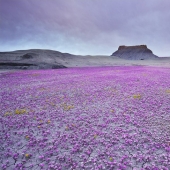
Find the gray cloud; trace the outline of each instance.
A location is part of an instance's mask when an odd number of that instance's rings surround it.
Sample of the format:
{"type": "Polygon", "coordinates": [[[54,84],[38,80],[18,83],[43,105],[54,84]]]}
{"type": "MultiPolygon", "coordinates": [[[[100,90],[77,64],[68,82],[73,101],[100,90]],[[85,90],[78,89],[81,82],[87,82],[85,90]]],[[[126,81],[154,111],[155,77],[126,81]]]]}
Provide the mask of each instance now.
{"type": "Polygon", "coordinates": [[[170,55],[170,37],[169,33],[170,27],[170,12],[168,8],[170,4],[169,0],[142,0],[144,1],[129,0],[61,0],[0,0],[0,51],[4,51],[20,49],[35,48],[46,48],[78,54],[110,54],[117,49],[119,45],[127,45],[146,44],[152,49],[154,53],[160,56],[166,56],[170,55]]]}

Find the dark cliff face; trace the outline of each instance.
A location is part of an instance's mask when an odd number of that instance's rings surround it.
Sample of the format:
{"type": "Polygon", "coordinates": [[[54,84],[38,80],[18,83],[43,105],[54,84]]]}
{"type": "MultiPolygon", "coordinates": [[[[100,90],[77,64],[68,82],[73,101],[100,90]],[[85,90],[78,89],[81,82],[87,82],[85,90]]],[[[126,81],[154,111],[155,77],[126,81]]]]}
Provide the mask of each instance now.
{"type": "Polygon", "coordinates": [[[158,56],[154,55],[150,49],[148,49],[146,45],[140,45],[138,46],[119,46],[118,50],[111,55],[112,56],[120,57],[120,58],[124,59],[135,60],[139,60],[154,59],[158,58],[158,56]]]}

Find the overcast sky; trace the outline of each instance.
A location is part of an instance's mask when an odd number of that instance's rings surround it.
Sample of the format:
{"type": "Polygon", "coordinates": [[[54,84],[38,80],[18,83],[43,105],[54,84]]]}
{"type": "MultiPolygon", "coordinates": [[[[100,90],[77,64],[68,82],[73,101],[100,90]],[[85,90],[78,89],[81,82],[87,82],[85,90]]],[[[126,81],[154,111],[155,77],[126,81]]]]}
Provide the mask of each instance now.
{"type": "Polygon", "coordinates": [[[170,0],[0,0],[0,51],[9,51],[23,49],[51,49],[63,52],[86,55],[87,54],[95,55],[99,54],[110,55],[117,49],[119,45],[135,45],[146,44],[153,52],[155,54],[159,56],[170,56],[170,0]]]}

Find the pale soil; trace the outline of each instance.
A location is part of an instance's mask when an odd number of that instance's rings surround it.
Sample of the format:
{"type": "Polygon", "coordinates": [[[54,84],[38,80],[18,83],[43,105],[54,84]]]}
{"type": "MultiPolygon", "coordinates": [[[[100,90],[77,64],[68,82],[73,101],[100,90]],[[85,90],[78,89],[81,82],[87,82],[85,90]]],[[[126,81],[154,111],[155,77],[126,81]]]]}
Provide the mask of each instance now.
{"type": "MultiPolygon", "coordinates": [[[[61,64],[67,67],[86,67],[103,66],[139,66],[139,65],[144,66],[164,67],[166,67],[170,68],[170,58],[165,58],[165,57],[160,59],[146,60],[126,60],[115,57],[105,56],[76,56],[68,58],[65,61],[64,59],[60,61],[61,64]]],[[[15,71],[13,68],[12,70],[6,69],[0,69],[0,73],[15,71]]]]}

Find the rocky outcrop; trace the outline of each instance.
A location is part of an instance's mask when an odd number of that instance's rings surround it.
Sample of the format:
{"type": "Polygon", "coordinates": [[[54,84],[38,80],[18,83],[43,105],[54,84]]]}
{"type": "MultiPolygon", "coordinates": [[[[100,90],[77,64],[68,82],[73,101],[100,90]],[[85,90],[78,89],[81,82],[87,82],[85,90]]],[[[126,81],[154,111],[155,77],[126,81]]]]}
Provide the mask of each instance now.
{"type": "Polygon", "coordinates": [[[143,60],[152,59],[156,59],[159,57],[155,55],[154,55],[150,49],[148,49],[146,45],[141,45],[137,46],[119,46],[118,50],[111,55],[112,56],[114,56],[119,57],[123,59],[134,60],[143,60]]]}
{"type": "Polygon", "coordinates": [[[47,50],[32,49],[30,50],[21,50],[10,52],[0,52],[0,69],[54,69],[65,68],[67,67],[63,65],[61,61],[62,55],[69,56],[72,54],[64,54],[57,51],[47,50]]]}

